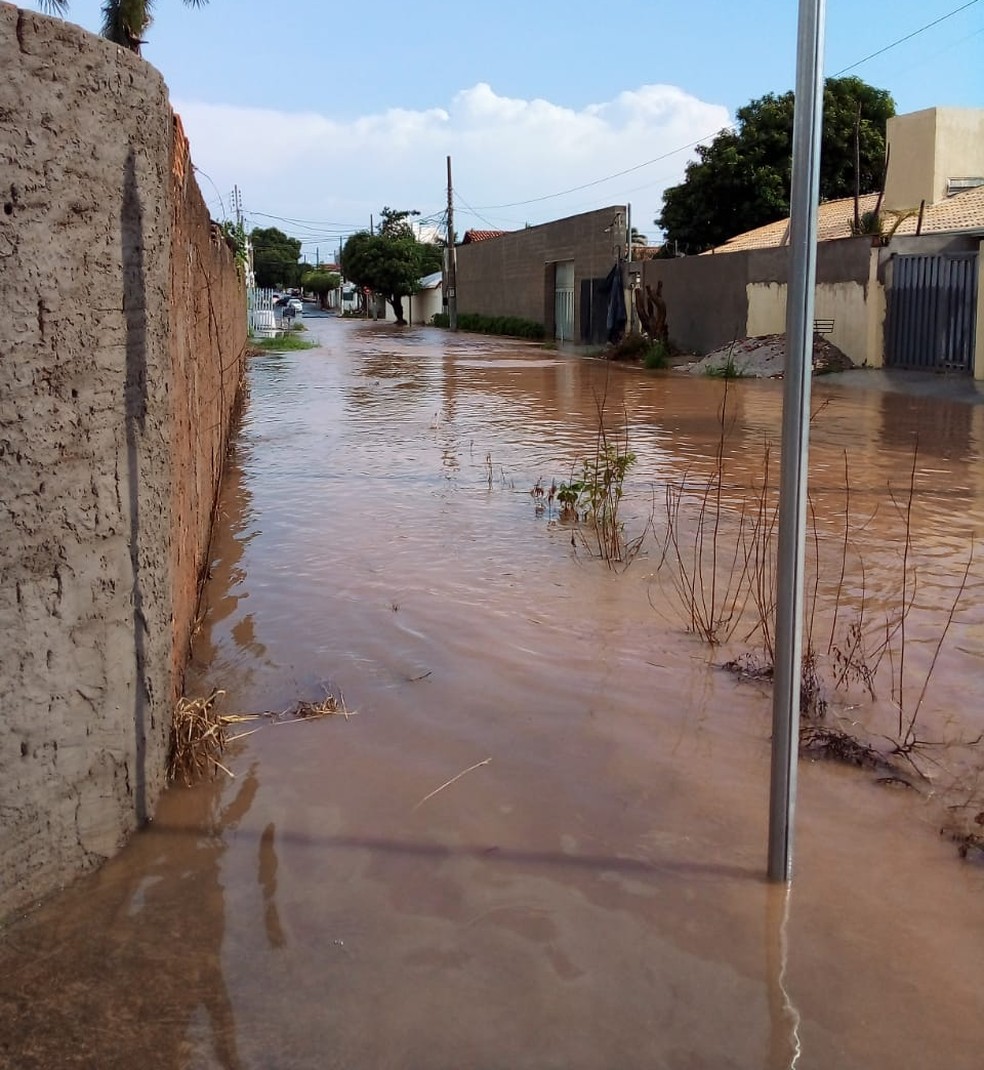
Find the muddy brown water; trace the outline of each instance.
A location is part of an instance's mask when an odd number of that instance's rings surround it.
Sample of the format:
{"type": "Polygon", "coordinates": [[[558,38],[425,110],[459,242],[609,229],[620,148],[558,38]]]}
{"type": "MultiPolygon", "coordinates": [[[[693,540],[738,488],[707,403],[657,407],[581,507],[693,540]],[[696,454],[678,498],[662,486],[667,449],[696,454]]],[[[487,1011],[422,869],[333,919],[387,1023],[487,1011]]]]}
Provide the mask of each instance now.
{"type": "MultiPolygon", "coordinates": [[[[309,317],[319,349],[252,360],[250,402],[227,476],[189,691],[224,688],[226,712],[280,711],[329,687],[342,692],[352,717],[267,725],[226,752],[233,778],[167,793],[152,825],[113,860],[0,935],[0,1064],[11,1067],[434,1068],[978,1068],[984,1064],[984,865],[962,861],[937,832],[954,762],[972,791],[975,758],[956,751],[933,768],[930,795],[878,784],[872,774],[823,762],[801,761],[793,892],[765,883],[770,719],[769,690],[736,681],[692,634],[657,569],[655,540],[620,574],[571,545],[571,529],[535,512],[530,487],[564,477],[594,443],[599,393],[639,457],[626,486],[625,519],[630,534],[660,513],[663,483],[712,469],[723,385],[712,380],[648,375],[517,343],[309,317]],[[483,761],[430,799],[434,788],[483,761]]],[[[984,530],[984,407],[818,381],[811,475],[821,554],[836,564],[846,449],[865,580],[848,580],[842,598],[884,611],[898,598],[902,549],[898,524],[918,431],[917,490],[908,527],[921,568],[910,626],[909,689],[918,691],[976,531],[984,530]]],[[[975,562],[923,704],[924,731],[954,739],[981,730],[982,568],[975,562]]],[[[781,384],[743,381],[729,389],[728,473],[734,492],[761,477],[763,438],[778,436],[781,384]]],[[[892,724],[892,711],[832,695],[832,717],[892,724]]],[[[829,619],[832,588],[823,583],[819,616],[829,619]]]]}

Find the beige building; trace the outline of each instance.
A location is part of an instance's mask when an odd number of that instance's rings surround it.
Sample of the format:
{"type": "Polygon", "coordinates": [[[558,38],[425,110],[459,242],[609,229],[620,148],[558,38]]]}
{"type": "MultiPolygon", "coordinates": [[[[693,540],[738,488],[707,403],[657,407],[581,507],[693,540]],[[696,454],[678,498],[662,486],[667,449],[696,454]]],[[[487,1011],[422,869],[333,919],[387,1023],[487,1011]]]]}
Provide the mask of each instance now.
{"type": "MultiPolygon", "coordinates": [[[[980,282],[980,249],[984,239],[984,109],[933,108],[891,118],[887,127],[888,165],[884,195],[866,194],[860,200],[860,213],[880,212],[881,235],[857,237],[852,242],[869,244],[867,271],[861,269],[857,250],[838,252],[832,245],[851,239],[855,202],[851,196],[818,205],[817,232],[821,256],[815,300],[817,317],[830,324],[831,340],[857,364],[967,369],[984,380],[984,289],[980,282]],[[824,269],[824,265],[851,261],[850,273],[824,269]],[[935,357],[927,350],[940,347],[935,357]]],[[[744,300],[746,334],[782,333],[785,326],[786,286],[785,267],[763,259],[761,270],[750,262],[746,276],[744,300]]],[[[789,219],[747,231],[699,258],[718,260],[721,254],[744,253],[759,259],[768,249],[780,253],[789,243],[789,219]]]]}
{"type": "Polygon", "coordinates": [[[886,209],[901,211],[919,208],[920,204],[935,205],[970,188],[984,186],[984,109],[948,108],[937,107],[890,118],[887,125],[887,139],[889,158],[883,204],[886,209]]]}

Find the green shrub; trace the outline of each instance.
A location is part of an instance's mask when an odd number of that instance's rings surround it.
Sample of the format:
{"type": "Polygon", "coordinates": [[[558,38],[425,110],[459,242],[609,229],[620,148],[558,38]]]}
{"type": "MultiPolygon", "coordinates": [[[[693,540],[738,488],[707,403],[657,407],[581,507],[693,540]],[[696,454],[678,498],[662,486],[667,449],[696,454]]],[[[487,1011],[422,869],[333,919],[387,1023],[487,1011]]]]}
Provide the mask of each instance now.
{"type": "Polygon", "coordinates": [[[670,353],[666,343],[661,341],[657,341],[649,344],[642,358],[644,367],[651,370],[664,368],[668,365],[670,353]]]}
{"type": "MultiPolygon", "coordinates": [[[[519,317],[495,317],[472,313],[463,313],[458,316],[458,329],[469,332],[525,338],[541,341],[546,333],[542,324],[519,317]]],[[[436,313],[431,320],[432,325],[445,328],[449,327],[449,316],[445,313],[436,313]]]]}

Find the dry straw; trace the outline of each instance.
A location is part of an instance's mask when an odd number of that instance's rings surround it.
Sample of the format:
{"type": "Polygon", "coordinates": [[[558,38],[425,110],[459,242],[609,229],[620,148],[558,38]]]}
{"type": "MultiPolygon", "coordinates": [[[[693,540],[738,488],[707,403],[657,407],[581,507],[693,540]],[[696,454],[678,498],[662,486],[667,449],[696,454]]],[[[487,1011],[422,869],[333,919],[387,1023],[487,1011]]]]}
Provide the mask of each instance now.
{"type": "Polygon", "coordinates": [[[233,773],[219,760],[228,744],[246,737],[267,726],[320,719],[328,716],[341,715],[347,719],[355,713],[346,708],[343,697],[327,693],[320,702],[300,700],[286,710],[253,714],[218,714],[217,701],[226,692],[216,689],[206,698],[180,698],[173,713],[167,771],[168,779],[172,781],[180,779],[187,787],[219,770],[234,778],[233,773]],[[228,729],[232,726],[266,719],[266,724],[230,735],[228,729]]]}

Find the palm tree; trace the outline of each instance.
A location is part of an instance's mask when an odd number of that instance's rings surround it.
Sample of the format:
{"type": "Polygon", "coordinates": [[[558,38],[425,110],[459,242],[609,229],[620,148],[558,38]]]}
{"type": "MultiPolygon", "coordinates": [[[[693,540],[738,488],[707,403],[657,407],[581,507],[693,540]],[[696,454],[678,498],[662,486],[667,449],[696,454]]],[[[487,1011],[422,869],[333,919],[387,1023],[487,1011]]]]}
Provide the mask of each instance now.
{"type": "MultiPolygon", "coordinates": [[[[143,41],[142,36],[153,20],[152,11],[154,0],[104,0],[102,8],[103,21],[101,33],[105,38],[138,54],[143,41]]],[[[43,11],[50,13],[65,16],[69,8],[69,0],[38,0],[43,11]]],[[[209,0],[183,0],[187,6],[200,7],[209,0]]]]}

